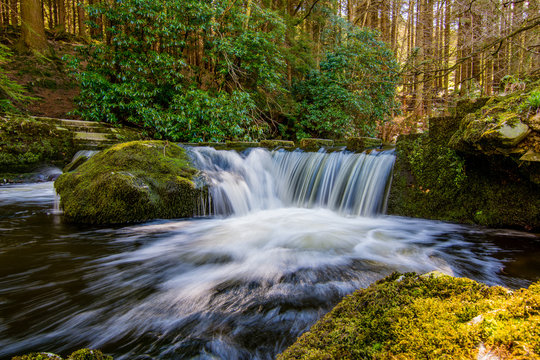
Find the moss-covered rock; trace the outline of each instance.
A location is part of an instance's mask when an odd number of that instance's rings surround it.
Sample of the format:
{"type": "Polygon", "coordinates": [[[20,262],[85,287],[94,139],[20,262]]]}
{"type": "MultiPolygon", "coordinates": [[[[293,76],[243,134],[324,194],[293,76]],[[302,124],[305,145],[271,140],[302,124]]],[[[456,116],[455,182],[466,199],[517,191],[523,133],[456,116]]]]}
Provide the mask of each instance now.
{"type": "Polygon", "coordinates": [[[73,134],[62,128],[49,123],[26,117],[0,117],[0,165],[1,173],[25,173],[30,172],[44,164],[60,166],[70,160],[76,151],[74,144],[73,134]]]}
{"type": "Polygon", "coordinates": [[[184,149],[175,144],[163,141],[135,141],[116,145],[95,155],[73,172],[65,173],[56,180],[55,187],[61,199],[61,207],[67,220],[78,223],[103,224],[138,222],[159,218],[169,218],[192,217],[198,208],[198,202],[203,191],[196,188],[193,179],[197,172],[191,165],[184,149]]]}
{"type": "Polygon", "coordinates": [[[58,355],[51,353],[39,352],[41,353],[32,353],[19,356],[12,357],[12,360],[63,360],[63,358],[58,355]]]}
{"type": "Polygon", "coordinates": [[[454,132],[449,142],[450,146],[459,151],[473,154],[496,155],[504,155],[523,154],[530,150],[540,146],[536,138],[538,129],[536,111],[532,111],[527,104],[527,100],[531,94],[540,91],[540,85],[532,84],[527,88],[504,96],[492,97],[481,107],[463,117],[458,130],[454,132]],[[524,141],[528,137],[531,141],[524,141]]]}
{"type": "Polygon", "coordinates": [[[346,146],[348,150],[353,151],[362,151],[366,149],[371,148],[382,146],[382,141],[381,139],[365,137],[351,137],[347,139],[346,146]]]}
{"type": "Polygon", "coordinates": [[[490,287],[468,279],[439,275],[420,276],[413,274],[393,275],[347,297],[282,354],[277,357],[281,360],[295,359],[475,359],[490,355],[506,359],[535,359],[540,357],[540,283],[533,284],[528,288],[513,292],[500,287],[490,287]]]}
{"type": "Polygon", "coordinates": [[[331,147],[334,145],[334,141],[330,139],[305,138],[300,140],[300,148],[304,150],[311,151],[316,151],[324,147],[331,147]]]}
{"type": "Polygon", "coordinates": [[[522,167],[509,157],[497,156],[486,157],[460,154],[428,134],[409,136],[401,136],[398,140],[396,150],[397,157],[394,169],[394,175],[388,205],[388,214],[442,220],[465,223],[473,223],[494,227],[509,227],[530,230],[540,229],[540,187],[523,173],[522,167]]]}
{"type": "Polygon", "coordinates": [[[82,349],[74,352],[65,360],[113,360],[113,357],[106,355],[104,355],[101,351],[97,350],[86,349],[82,349]]]}
{"type": "Polygon", "coordinates": [[[459,102],[454,116],[439,117],[429,119],[429,132],[421,135],[401,136],[397,142],[396,152],[397,156],[388,207],[389,214],[477,224],[494,227],[510,227],[531,230],[540,229],[540,166],[536,154],[540,153],[540,134],[533,130],[536,113],[524,105],[532,92],[537,91],[539,84],[532,84],[526,88],[505,96],[480,99],[474,102],[459,102]]]}
{"type": "Polygon", "coordinates": [[[288,149],[292,149],[296,146],[295,145],[294,141],[280,140],[263,140],[260,142],[260,146],[265,148],[272,149],[281,148],[288,149]]]}
{"type": "MultiPolygon", "coordinates": [[[[113,360],[113,357],[105,355],[99,350],[84,349],[80,349],[72,353],[66,360],[113,360]]],[[[17,356],[13,357],[12,360],[65,360],[58,355],[51,353],[32,353],[27,355],[17,356]]]]}

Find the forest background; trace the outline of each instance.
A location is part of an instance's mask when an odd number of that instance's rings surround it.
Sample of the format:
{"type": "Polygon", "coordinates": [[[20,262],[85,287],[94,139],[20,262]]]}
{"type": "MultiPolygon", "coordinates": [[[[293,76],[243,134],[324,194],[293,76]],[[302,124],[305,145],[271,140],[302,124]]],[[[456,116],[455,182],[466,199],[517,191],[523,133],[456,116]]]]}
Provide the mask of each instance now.
{"type": "MultiPolygon", "coordinates": [[[[43,61],[51,58],[51,40],[77,43],[77,55],[63,57],[62,62],[75,78],[80,92],[77,98],[77,114],[85,119],[137,126],[156,137],[185,141],[253,140],[268,137],[291,138],[315,137],[338,138],[362,135],[386,135],[397,122],[384,124],[389,119],[402,119],[401,124],[409,128],[424,127],[423,116],[443,114],[459,99],[513,91],[538,78],[540,71],[540,11],[538,1],[506,0],[172,0],[164,1],[142,0],[0,0],[1,49],[0,64],[13,60],[13,53],[31,52],[43,61]]],[[[0,80],[3,109],[29,101],[24,88],[16,83],[13,74],[2,70],[0,80]]]]}

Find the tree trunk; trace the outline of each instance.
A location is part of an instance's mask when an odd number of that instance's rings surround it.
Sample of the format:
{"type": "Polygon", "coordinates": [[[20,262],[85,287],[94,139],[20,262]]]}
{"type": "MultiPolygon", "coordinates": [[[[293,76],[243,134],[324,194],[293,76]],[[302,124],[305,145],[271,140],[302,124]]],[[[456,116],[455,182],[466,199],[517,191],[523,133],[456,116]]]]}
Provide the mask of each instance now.
{"type": "Polygon", "coordinates": [[[45,35],[43,17],[40,0],[25,0],[21,2],[22,37],[22,40],[25,45],[32,50],[35,50],[41,52],[47,49],[47,40],[45,35]]]}
{"type": "Polygon", "coordinates": [[[10,3],[11,24],[13,26],[17,26],[18,24],[18,0],[11,0],[10,3]]]}
{"type": "Polygon", "coordinates": [[[66,13],[65,4],[64,0],[56,0],[58,12],[58,21],[57,30],[63,32],[61,31],[65,31],[66,27],[66,13]]]}
{"type": "Polygon", "coordinates": [[[79,36],[84,39],[87,39],[88,37],[87,27],[85,22],[86,20],[86,16],[84,6],[84,1],[80,0],[78,6],[77,5],[78,20],[78,24],[79,36]]]}

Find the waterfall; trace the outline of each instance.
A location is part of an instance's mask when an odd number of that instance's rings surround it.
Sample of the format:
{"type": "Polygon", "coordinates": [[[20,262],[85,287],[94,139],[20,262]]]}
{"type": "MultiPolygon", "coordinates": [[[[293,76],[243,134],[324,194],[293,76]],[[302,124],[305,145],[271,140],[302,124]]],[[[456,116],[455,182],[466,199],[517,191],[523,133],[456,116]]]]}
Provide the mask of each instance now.
{"type": "Polygon", "coordinates": [[[326,208],[348,215],[371,216],[384,213],[395,155],[389,151],[365,153],[335,152],[331,153],[319,152],[315,153],[298,151],[289,152],[281,150],[272,152],[259,148],[252,149],[245,153],[217,150],[209,147],[189,148],[195,164],[201,171],[205,183],[209,185],[211,214],[230,215],[244,215],[254,211],[285,207],[326,208]]]}

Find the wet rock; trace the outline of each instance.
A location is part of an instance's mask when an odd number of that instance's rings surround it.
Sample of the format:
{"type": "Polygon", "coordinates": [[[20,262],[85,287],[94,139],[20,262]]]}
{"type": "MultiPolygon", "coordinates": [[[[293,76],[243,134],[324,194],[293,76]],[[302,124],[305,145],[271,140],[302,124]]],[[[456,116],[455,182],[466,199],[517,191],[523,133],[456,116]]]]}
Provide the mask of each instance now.
{"type": "Polygon", "coordinates": [[[18,356],[13,357],[11,360],[63,360],[60,356],[52,353],[41,352],[39,353],[32,353],[24,355],[18,356]]]}

